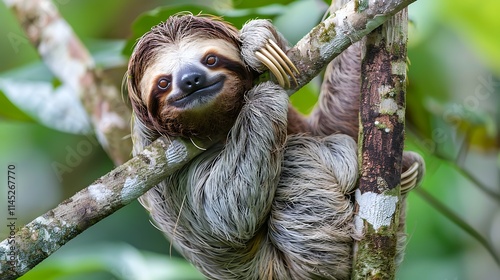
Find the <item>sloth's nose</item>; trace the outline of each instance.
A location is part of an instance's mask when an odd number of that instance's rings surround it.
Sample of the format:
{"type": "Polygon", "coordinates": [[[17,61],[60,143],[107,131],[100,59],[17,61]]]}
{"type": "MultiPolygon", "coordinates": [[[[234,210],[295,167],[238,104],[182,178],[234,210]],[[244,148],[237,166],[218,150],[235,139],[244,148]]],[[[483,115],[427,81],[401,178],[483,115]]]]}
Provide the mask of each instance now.
{"type": "Polygon", "coordinates": [[[180,77],[178,85],[181,90],[186,93],[191,93],[199,89],[203,88],[207,86],[206,83],[207,81],[206,76],[204,72],[198,69],[194,68],[188,68],[186,69],[180,73],[180,77]]]}

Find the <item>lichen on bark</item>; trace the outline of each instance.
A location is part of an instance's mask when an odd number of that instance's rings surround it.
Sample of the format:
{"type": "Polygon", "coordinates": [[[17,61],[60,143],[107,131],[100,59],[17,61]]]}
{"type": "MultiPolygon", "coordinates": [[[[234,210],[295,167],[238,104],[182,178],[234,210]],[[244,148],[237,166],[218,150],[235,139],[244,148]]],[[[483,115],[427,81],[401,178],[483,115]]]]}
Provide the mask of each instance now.
{"type": "Polygon", "coordinates": [[[397,251],[399,219],[401,203],[400,191],[402,158],[404,143],[404,121],[406,81],[406,68],[401,65],[406,62],[407,9],[404,9],[387,22],[376,29],[366,37],[365,43],[366,51],[362,62],[360,112],[359,158],[361,169],[359,188],[356,193],[358,215],[356,219],[357,232],[362,236],[356,245],[356,253],[353,271],[352,279],[394,279],[396,268],[395,260],[397,251]]]}

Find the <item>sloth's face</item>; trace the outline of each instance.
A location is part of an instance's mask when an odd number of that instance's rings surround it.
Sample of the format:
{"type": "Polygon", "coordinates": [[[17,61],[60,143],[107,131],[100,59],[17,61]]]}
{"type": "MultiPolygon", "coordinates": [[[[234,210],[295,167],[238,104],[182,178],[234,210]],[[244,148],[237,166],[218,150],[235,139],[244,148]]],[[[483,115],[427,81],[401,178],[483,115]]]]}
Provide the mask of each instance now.
{"type": "Polygon", "coordinates": [[[159,50],[154,59],[155,63],[146,69],[140,85],[142,97],[150,111],[155,111],[166,106],[173,110],[187,110],[204,108],[214,102],[220,94],[238,82],[240,72],[244,70],[238,51],[234,46],[221,39],[210,39],[198,40],[194,38],[185,38],[179,42],[166,45],[159,50]]]}
{"type": "Polygon", "coordinates": [[[227,133],[241,107],[243,100],[243,94],[248,88],[248,83],[253,79],[242,62],[238,47],[222,39],[210,39],[194,36],[189,36],[175,42],[167,43],[162,46],[152,58],[153,62],[146,67],[139,85],[140,93],[139,97],[146,106],[148,114],[158,131],[170,135],[175,135],[205,137],[215,136],[216,132],[227,133]]]}

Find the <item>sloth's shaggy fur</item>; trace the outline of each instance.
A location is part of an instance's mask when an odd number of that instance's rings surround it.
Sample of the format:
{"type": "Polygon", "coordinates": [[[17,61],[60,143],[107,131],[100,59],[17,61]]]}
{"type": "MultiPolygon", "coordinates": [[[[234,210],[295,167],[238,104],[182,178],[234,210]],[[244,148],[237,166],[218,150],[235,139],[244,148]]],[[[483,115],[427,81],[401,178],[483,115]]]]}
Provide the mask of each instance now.
{"type": "Polygon", "coordinates": [[[135,113],[133,137],[135,154],[160,135],[204,138],[225,135],[224,141],[210,148],[143,196],[140,201],[150,213],[153,220],[181,253],[211,279],[348,279],[351,271],[353,241],[356,237],[353,227],[354,206],[351,196],[355,187],[358,175],[356,138],[357,134],[357,97],[359,90],[359,46],[354,46],[329,65],[319,104],[308,120],[289,107],[286,92],[271,81],[251,86],[257,73],[265,69],[254,57],[254,53],[272,39],[285,49],[286,43],[267,20],[258,20],[247,23],[240,32],[228,24],[215,18],[186,15],[178,15],[155,27],[139,40],[129,64],[128,89],[135,113]],[[182,93],[184,78],[194,73],[207,80],[223,81],[220,89],[211,91],[212,84],[207,82],[207,89],[188,94],[182,93]]]}

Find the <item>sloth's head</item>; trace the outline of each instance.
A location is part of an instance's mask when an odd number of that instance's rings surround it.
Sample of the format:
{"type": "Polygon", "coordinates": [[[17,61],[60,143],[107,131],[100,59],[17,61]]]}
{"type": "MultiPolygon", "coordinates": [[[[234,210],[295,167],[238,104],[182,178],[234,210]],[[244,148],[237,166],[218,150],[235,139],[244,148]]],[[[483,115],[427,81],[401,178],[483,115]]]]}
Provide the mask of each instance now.
{"type": "Polygon", "coordinates": [[[229,131],[243,103],[243,95],[252,85],[253,75],[244,64],[240,54],[240,43],[238,30],[227,23],[215,18],[189,15],[177,15],[154,27],[137,42],[128,67],[128,86],[129,96],[138,121],[144,128],[164,135],[193,137],[211,137],[229,131]]]}

